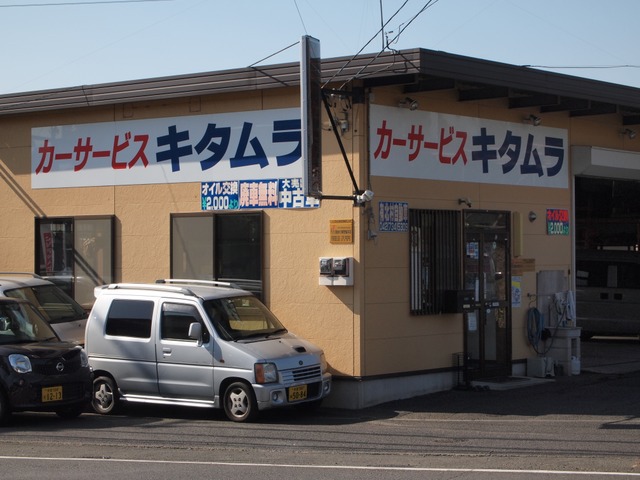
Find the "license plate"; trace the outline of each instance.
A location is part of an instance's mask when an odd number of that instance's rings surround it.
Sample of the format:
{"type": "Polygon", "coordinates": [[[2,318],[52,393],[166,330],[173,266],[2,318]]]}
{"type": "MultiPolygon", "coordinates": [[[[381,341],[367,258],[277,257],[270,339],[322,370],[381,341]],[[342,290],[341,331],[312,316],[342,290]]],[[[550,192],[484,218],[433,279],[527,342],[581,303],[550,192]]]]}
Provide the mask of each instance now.
{"type": "Polygon", "coordinates": [[[59,401],[63,399],[63,391],[62,386],[55,386],[53,387],[46,387],[42,388],[42,402],[46,402],[59,401]]]}
{"type": "Polygon", "coordinates": [[[307,385],[298,386],[290,387],[288,391],[288,398],[289,402],[293,402],[303,400],[307,398],[307,385]]]}

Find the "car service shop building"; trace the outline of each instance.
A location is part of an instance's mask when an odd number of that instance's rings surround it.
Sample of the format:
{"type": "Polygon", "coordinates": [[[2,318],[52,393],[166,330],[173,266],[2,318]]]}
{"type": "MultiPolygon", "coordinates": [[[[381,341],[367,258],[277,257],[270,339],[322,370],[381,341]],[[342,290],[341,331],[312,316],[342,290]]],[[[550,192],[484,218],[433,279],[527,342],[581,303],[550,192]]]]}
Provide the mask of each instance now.
{"type": "MultiPolygon", "coordinates": [[[[546,312],[554,294],[573,291],[576,245],[583,245],[588,234],[576,221],[575,183],[578,178],[638,179],[640,175],[640,140],[633,140],[633,124],[640,124],[640,89],[420,49],[321,61],[327,109],[322,108],[321,199],[304,196],[305,165],[301,157],[300,64],[286,64],[0,96],[1,271],[32,271],[60,282],[79,302],[91,305],[93,285],[114,282],[151,282],[165,277],[231,280],[255,292],[291,330],[324,348],[336,381],[330,404],[354,408],[445,389],[471,380],[527,373],[528,359],[539,357],[532,345],[529,306],[546,312]]],[[[571,328],[576,318],[566,307],[555,321],[571,328]]]]}

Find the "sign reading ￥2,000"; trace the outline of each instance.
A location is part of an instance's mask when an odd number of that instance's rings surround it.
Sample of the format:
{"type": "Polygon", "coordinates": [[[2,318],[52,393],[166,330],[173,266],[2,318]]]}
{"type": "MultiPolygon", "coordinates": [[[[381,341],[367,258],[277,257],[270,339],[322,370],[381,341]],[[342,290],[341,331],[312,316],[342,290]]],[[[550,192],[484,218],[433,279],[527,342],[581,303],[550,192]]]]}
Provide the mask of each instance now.
{"type": "Polygon", "coordinates": [[[546,218],[547,226],[547,235],[569,235],[569,211],[564,209],[547,209],[547,214],[546,218]]]}

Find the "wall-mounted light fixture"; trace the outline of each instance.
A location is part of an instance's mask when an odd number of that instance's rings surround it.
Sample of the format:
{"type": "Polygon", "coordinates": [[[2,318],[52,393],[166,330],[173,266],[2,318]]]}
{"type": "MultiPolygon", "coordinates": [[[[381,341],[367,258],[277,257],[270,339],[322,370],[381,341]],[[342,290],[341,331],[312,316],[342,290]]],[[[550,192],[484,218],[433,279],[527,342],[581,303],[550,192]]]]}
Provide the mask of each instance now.
{"type": "Polygon", "coordinates": [[[627,136],[628,138],[633,140],[634,139],[637,137],[637,132],[631,129],[627,128],[626,128],[620,131],[622,136],[627,136]]]}
{"type": "Polygon", "coordinates": [[[528,218],[530,222],[534,222],[537,218],[537,214],[533,211],[530,211],[528,215],[528,218]]]}
{"type": "Polygon", "coordinates": [[[529,123],[533,125],[534,126],[539,126],[542,122],[542,121],[541,117],[539,117],[533,114],[528,115],[530,116],[525,117],[524,122],[525,123],[529,123]]]}
{"type": "Polygon", "coordinates": [[[472,202],[470,198],[466,197],[462,198],[460,198],[458,199],[458,203],[459,205],[466,204],[467,207],[471,208],[472,206],[472,202]]]}
{"type": "Polygon", "coordinates": [[[371,202],[372,201],[374,196],[374,192],[370,190],[365,190],[361,192],[356,194],[354,199],[355,199],[356,204],[363,204],[367,202],[371,202]]]}
{"type": "Polygon", "coordinates": [[[409,97],[404,98],[406,99],[401,100],[398,104],[399,107],[403,108],[407,108],[412,111],[414,111],[419,108],[419,102],[409,97]]]}

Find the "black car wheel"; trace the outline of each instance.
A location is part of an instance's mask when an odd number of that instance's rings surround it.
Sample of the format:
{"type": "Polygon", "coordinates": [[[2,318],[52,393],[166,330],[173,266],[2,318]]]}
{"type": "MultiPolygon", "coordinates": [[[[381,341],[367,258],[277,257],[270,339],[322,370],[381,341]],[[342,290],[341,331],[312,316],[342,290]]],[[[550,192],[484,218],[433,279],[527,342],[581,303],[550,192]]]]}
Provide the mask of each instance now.
{"type": "Polygon", "coordinates": [[[230,420],[237,422],[242,422],[254,420],[258,413],[257,403],[254,392],[250,385],[240,382],[230,384],[225,392],[223,401],[225,413],[230,420]]]}
{"type": "Polygon", "coordinates": [[[117,406],[118,401],[117,396],[117,392],[114,380],[112,378],[105,376],[100,376],[94,380],[93,385],[92,406],[97,413],[106,415],[107,414],[113,413],[117,406]]]}

